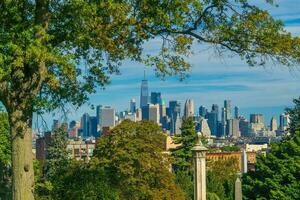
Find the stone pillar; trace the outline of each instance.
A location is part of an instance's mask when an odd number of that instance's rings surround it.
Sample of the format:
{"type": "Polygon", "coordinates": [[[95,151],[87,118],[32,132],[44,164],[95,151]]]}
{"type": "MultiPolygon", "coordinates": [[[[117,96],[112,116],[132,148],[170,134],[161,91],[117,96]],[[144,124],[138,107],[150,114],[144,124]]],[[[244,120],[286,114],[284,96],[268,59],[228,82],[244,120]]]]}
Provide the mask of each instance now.
{"type": "Polygon", "coordinates": [[[192,148],[194,161],[194,200],[206,200],[206,160],[205,160],[207,148],[206,148],[202,145],[200,137],[198,137],[198,140],[196,145],[192,148]]]}
{"type": "Polygon", "coordinates": [[[242,162],[241,160],[242,164],[242,171],[243,175],[245,173],[247,173],[248,169],[247,170],[248,164],[247,154],[245,149],[243,149],[242,152],[242,160],[241,158],[242,162]]]}
{"type": "Polygon", "coordinates": [[[239,172],[237,175],[237,178],[235,182],[235,200],[242,200],[242,186],[240,178],[241,174],[239,172]]]}

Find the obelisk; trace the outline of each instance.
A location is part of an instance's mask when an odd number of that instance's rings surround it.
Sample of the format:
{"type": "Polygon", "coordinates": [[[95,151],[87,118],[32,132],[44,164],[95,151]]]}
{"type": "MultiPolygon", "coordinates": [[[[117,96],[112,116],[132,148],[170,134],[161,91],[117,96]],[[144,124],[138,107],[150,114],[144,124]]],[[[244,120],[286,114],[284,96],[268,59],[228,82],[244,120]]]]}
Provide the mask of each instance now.
{"type": "Polygon", "coordinates": [[[197,141],[196,145],[192,148],[194,161],[194,200],[206,200],[206,159],[205,161],[206,156],[206,152],[208,149],[204,147],[201,141],[200,135],[198,135],[197,141]]]}

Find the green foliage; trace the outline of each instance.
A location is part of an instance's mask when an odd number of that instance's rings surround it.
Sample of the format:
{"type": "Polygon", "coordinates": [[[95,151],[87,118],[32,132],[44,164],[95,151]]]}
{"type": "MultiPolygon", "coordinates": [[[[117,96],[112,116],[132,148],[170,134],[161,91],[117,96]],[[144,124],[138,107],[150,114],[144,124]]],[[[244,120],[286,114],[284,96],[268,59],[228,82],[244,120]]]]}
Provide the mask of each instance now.
{"type": "Polygon", "coordinates": [[[289,126],[289,131],[292,133],[294,133],[296,130],[298,126],[299,129],[300,125],[300,96],[298,99],[294,99],[293,101],[295,105],[293,106],[295,107],[286,109],[286,113],[290,116],[290,121],[291,119],[289,126]]]}
{"type": "Polygon", "coordinates": [[[67,150],[67,132],[66,132],[64,127],[59,127],[61,128],[56,129],[52,135],[46,152],[47,152],[47,159],[45,165],[45,175],[47,179],[47,180],[52,181],[57,180],[59,176],[64,174],[67,170],[69,161],[70,161],[69,156],[67,150]]]}
{"type": "Polygon", "coordinates": [[[257,159],[256,167],[254,172],[250,171],[243,178],[243,194],[245,199],[276,199],[280,200],[295,199],[300,199],[300,132],[299,119],[300,111],[299,107],[300,103],[298,100],[295,100],[296,106],[288,111],[291,113],[291,135],[284,138],[278,143],[271,144],[271,151],[265,156],[260,155],[257,159]]]}
{"type": "MultiPolygon", "coordinates": [[[[186,58],[191,55],[193,42],[206,43],[213,45],[221,55],[227,50],[239,56],[251,65],[264,65],[268,60],[285,65],[291,65],[299,63],[299,49],[300,39],[292,36],[283,29],[283,23],[272,18],[267,11],[258,8],[246,0],[229,1],[201,0],[152,1],[148,0],[142,1],[57,1],[24,1],[17,3],[7,0],[0,2],[0,22],[1,26],[0,41],[0,99],[7,108],[12,108],[11,99],[23,99],[22,104],[27,104],[27,110],[44,108],[51,110],[62,106],[68,102],[80,106],[88,99],[88,94],[96,92],[95,87],[109,84],[109,77],[111,73],[118,73],[121,62],[128,58],[154,67],[159,76],[174,75],[184,78],[191,65],[186,62],[186,58]],[[161,38],[161,49],[157,54],[143,55],[143,45],[155,38],[161,38]]],[[[271,0],[266,3],[273,4],[271,0]]]]}
{"type": "Polygon", "coordinates": [[[237,174],[239,170],[239,164],[237,159],[231,158],[233,159],[219,160],[211,160],[207,161],[207,192],[208,190],[212,194],[212,199],[214,199],[213,196],[217,196],[220,199],[226,200],[230,200],[234,198],[234,186],[237,174]]]}
{"type": "Polygon", "coordinates": [[[11,147],[9,129],[9,125],[8,120],[7,113],[0,111],[0,189],[0,199],[10,199],[11,193],[10,187],[11,185],[11,147]]]}
{"type": "Polygon", "coordinates": [[[227,152],[235,152],[240,151],[240,147],[236,146],[226,146],[219,148],[222,150],[220,151],[227,152]]]}
{"type": "Polygon", "coordinates": [[[192,153],[191,149],[195,146],[197,138],[197,133],[195,129],[195,124],[192,118],[193,117],[191,117],[183,119],[183,121],[181,129],[181,135],[174,138],[176,143],[181,144],[182,144],[180,147],[171,151],[171,155],[172,155],[174,159],[172,163],[174,169],[177,170],[184,171],[191,170],[193,160],[192,157],[192,153]]]}
{"type": "Polygon", "coordinates": [[[164,151],[164,147],[166,138],[161,132],[161,128],[152,122],[144,121],[135,123],[126,120],[112,130],[110,133],[99,138],[94,152],[96,157],[94,161],[99,163],[100,166],[103,166],[105,171],[108,175],[111,185],[118,189],[121,199],[128,199],[132,200],[137,199],[141,200],[162,199],[168,200],[169,199],[184,199],[183,194],[180,189],[176,186],[173,175],[170,171],[169,155],[164,151]]]}

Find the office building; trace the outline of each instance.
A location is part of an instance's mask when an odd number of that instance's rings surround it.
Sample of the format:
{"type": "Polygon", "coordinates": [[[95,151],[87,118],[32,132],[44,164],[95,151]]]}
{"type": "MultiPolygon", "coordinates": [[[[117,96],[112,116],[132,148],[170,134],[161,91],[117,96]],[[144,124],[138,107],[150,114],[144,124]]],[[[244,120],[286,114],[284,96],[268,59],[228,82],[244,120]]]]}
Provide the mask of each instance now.
{"type": "Polygon", "coordinates": [[[194,101],[191,99],[187,99],[185,103],[184,112],[184,116],[186,117],[190,117],[194,116],[194,101]]]}
{"type": "Polygon", "coordinates": [[[248,137],[252,136],[250,134],[250,122],[246,119],[244,117],[240,117],[239,122],[239,126],[240,132],[242,137],[248,137]]]}
{"type": "Polygon", "coordinates": [[[200,106],[199,109],[199,116],[205,118],[207,117],[207,110],[204,106],[200,106]]]}
{"type": "Polygon", "coordinates": [[[150,121],[154,121],[155,123],[160,124],[160,108],[159,104],[149,104],[149,117],[148,117],[150,121]]]}
{"type": "Polygon", "coordinates": [[[282,113],[280,116],[280,123],[279,127],[280,131],[286,131],[288,127],[288,125],[290,122],[289,115],[282,113]]]}
{"type": "Polygon", "coordinates": [[[239,138],[241,136],[239,126],[239,119],[231,119],[227,121],[227,136],[235,138],[239,138]]]}
{"type": "Polygon", "coordinates": [[[277,131],[278,126],[277,125],[277,121],[275,116],[274,115],[271,119],[270,126],[270,130],[273,131],[277,131]]]}
{"type": "Polygon", "coordinates": [[[219,121],[219,106],[217,104],[213,104],[212,107],[211,113],[212,112],[217,113],[217,121],[219,121]]]}
{"type": "Polygon", "coordinates": [[[149,103],[156,105],[154,104],[158,104],[161,105],[162,101],[161,94],[160,92],[151,92],[151,94],[150,98],[151,102],[149,103]]]}
{"type": "Polygon", "coordinates": [[[218,113],[214,111],[210,112],[207,114],[208,124],[209,127],[212,135],[217,136],[218,126],[217,128],[218,124],[218,113]]]}
{"type": "Polygon", "coordinates": [[[98,120],[96,116],[90,116],[90,128],[89,132],[90,131],[89,135],[95,137],[99,137],[98,131],[97,126],[98,128],[98,120]]]}
{"type": "Polygon", "coordinates": [[[262,123],[263,124],[264,123],[264,119],[262,114],[250,114],[250,123],[262,123]]]}
{"type": "Polygon", "coordinates": [[[88,113],[84,113],[82,117],[81,118],[81,123],[82,135],[79,135],[84,138],[92,136],[90,134],[91,125],[90,122],[90,117],[88,113]]]}
{"type": "Polygon", "coordinates": [[[234,109],[235,114],[234,118],[237,119],[239,118],[239,109],[236,105],[234,109]]]}
{"type": "Polygon", "coordinates": [[[143,81],[142,79],[141,87],[140,96],[140,108],[146,107],[148,105],[149,101],[148,102],[149,98],[148,86],[148,82],[149,81],[145,80],[145,76],[143,81]]]}
{"type": "Polygon", "coordinates": [[[168,114],[170,118],[173,116],[175,117],[173,118],[177,118],[177,115],[181,116],[180,112],[181,110],[181,106],[179,102],[177,101],[170,101],[169,103],[168,114]]]}
{"type": "Polygon", "coordinates": [[[203,118],[201,118],[200,121],[200,130],[199,130],[202,134],[204,137],[209,138],[211,137],[211,131],[208,124],[207,119],[203,118]]]}
{"type": "Polygon", "coordinates": [[[136,100],[135,99],[131,99],[130,102],[130,112],[132,113],[136,113],[136,100]]]}
{"type": "Polygon", "coordinates": [[[102,129],[104,127],[114,127],[115,125],[115,109],[114,109],[109,106],[105,106],[100,109],[101,110],[100,113],[100,128],[102,129]]]}
{"type": "Polygon", "coordinates": [[[225,115],[225,121],[226,121],[232,118],[231,113],[231,100],[226,100],[224,101],[225,115]]]}

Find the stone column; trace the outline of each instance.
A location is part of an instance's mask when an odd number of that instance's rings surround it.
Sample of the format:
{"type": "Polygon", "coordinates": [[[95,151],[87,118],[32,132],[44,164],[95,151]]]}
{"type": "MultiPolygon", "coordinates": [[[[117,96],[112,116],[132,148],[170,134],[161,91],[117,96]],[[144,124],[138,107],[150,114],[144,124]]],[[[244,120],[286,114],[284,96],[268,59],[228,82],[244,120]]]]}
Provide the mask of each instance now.
{"type": "Polygon", "coordinates": [[[247,153],[245,149],[243,149],[242,152],[241,160],[242,164],[242,171],[243,175],[245,173],[247,173],[248,169],[247,170],[248,164],[247,153]]]}
{"type": "Polygon", "coordinates": [[[241,174],[239,172],[237,175],[237,178],[235,182],[235,200],[242,200],[242,186],[240,178],[241,174]]]}
{"type": "Polygon", "coordinates": [[[194,200],[206,200],[206,160],[205,160],[207,148],[206,148],[202,145],[200,137],[198,137],[198,140],[196,145],[192,148],[194,161],[194,200]]]}

